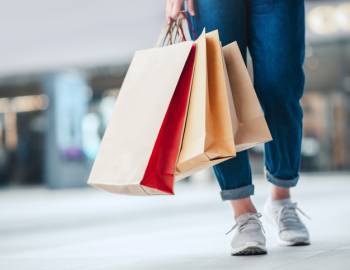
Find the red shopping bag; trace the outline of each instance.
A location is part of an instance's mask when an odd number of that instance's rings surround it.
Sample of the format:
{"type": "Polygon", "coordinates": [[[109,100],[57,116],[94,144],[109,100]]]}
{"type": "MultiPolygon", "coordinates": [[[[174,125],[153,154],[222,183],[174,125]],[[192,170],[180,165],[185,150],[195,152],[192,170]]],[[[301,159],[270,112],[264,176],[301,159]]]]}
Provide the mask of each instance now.
{"type": "Polygon", "coordinates": [[[187,111],[191,87],[191,83],[194,69],[195,55],[195,45],[193,45],[190,53],[183,70],[170,103],[159,133],[143,178],[140,185],[150,187],[169,194],[174,194],[173,188],[174,184],[176,165],[176,163],[180,149],[187,111]]]}

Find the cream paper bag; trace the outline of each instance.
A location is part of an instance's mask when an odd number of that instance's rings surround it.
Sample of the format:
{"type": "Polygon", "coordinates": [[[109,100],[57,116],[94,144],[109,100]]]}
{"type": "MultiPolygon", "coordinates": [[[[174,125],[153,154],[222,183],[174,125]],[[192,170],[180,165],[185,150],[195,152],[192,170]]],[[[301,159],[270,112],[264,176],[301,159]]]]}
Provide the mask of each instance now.
{"type": "Polygon", "coordinates": [[[154,194],[167,194],[169,193],[141,184],[154,146],[163,121],[186,62],[189,57],[193,42],[184,42],[170,46],[137,51],[131,63],[117,99],[110,121],[105,133],[88,181],[90,185],[112,192],[137,195],[154,194]]]}

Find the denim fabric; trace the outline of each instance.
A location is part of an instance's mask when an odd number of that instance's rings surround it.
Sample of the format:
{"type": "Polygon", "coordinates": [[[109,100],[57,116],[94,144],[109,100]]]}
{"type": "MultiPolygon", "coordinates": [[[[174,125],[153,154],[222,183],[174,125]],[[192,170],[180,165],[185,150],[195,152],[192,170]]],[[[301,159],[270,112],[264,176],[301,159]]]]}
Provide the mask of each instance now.
{"type": "MultiPolygon", "coordinates": [[[[265,144],[265,164],[267,180],[280,187],[291,187],[296,185],[298,181],[301,151],[302,127],[302,110],[300,103],[304,87],[304,77],[303,66],[305,41],[304,0],[196,0],[196,15],[191,20],[195,33],[200,33],[205,26],[207,31],[218,29],[223,46],[233,41],[237,41],[245,60],[247,47],[252,57],[254,74],[254,85],[274,141],[265,144]]],[[[226,161],[214,167],[214,171],[216,175],[222,191],[221,195],[223,200],[232,200],[249,196],[254,193],[250,164],[247,151],[238,153],[235,158],[226,161]]]]}

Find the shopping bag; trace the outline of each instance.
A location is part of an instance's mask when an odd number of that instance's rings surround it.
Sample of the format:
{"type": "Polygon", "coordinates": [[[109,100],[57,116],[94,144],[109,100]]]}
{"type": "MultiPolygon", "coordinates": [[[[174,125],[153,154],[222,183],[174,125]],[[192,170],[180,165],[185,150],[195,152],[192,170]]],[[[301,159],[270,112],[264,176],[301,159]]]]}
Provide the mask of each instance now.
{"type": "MultiPolygon", "coordinates": [[[[271,135],[258,99],[239,49],[236,41],[223,47],[223,52],[229,79],[233,99],[238,122],[238,126],[236,128],[234,139],[237,152],[251,148],[257,144],[267,142],[272,140],[271,135]]],[[[236,119],[232,125],[236,125],[236,119]]]]}
{"type": "Polygon", "coordinates": [[[112,192],[136,195],[155,194],[172,194],[176,161],[180,147],[186,114],[195,57],[195,47],[191,41],[160,48],[155,48],[136,52],[131,63],[124,81],[113,112],[102,141],[88,181],[90,185],[112,192]]]}
{"type": "Polygon", "coordinates": [[[182,144],[177,165],[177,180],[193,173],[201,169],[206,168],[219,163],[235,156],[236,153],[234,140],[235,128],[238,124],[232,99],[232,95],[221,47],[218,31],[214,31],[207,34],[203,32],[196,41],[196,54],[195,65],[188,111],[182,144]]]}

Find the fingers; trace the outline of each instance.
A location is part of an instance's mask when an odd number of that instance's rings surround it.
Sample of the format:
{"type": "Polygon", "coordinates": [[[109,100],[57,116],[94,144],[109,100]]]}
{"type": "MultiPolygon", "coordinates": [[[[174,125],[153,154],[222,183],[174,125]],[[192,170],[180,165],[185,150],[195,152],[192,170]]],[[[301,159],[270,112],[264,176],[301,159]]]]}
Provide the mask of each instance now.
{"type": "Polygon", "coordinates": [[[188,10],[188,11],[191,16],[195,16],[194,0],[187,0],[188,10]]]}
{"type": "Polygon", "coordinates": [[[171,13],[171,18],[175,21],[178,16],[182,8],[183,0],[175,0],[171,1],[173,2],[171,13]]]}
{"type": "MultiPolygon", "coordinates": [[[[184,0],[166,0],[166,11],[165,9],[166,15],[166,19],[168,24],[171,23],[172,20],[176,20],[182,8],[184,0]]],[[[187,0],[188,11],[191,16],[194,16],[195,14],[194,0],[187,0]]]]}
{"type": "Polygon", "coordinates": [[[172,0],[166,0],[166,6],[165,10],[167,23],[170,24],[172,20],[171,17],[172,8],[173,2],[172,0]]]}

